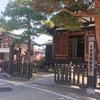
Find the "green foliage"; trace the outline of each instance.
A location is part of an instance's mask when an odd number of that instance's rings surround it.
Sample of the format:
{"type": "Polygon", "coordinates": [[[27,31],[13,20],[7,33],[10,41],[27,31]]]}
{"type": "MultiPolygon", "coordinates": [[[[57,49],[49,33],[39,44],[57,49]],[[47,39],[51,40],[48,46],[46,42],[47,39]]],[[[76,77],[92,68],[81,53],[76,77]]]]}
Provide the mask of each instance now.
{"type": "Polygon", "coordinates": [[[26,4],[31,5],[33,1],[33,0],[15,0],[18,2],[16,3],[24,4],[28,5],[26,4]]]}
{"type": "Polygon", "coordinates": [[[6,30],[8,31],[11,30],[24,29],[28,37],[28,35],[33,35],[37,36],[37,35],[38,29],[40,33],[44,31],[42,25],[43,27],[43,22],[41,22],[47,18],[43,15],[39,13],[38,14],[34,13],[33,9],[30,7],[32,3],[32,0],[21,0],[19,3],[19,0],[14,0],[16,1],[11,1],[8,3],[6,8],[4,12],[2,12],[2,17],[0,19],[0,26],[6,30]],[[34,30],[35,29],[37,30],[34,30]]]}
{"type": "Polygon", "coordinates": [[[33,6],[32,7],[36,10],[34,11],[41,12],[41,11],[44,12],[49,13],[54,12],[62,8],[63,8],[73,11],[77,11],[78,10],[84,12],[82,11],[86,12],[88,7],[92,6],[93,1],[91,0],[33,0],[33,6]]]}
{"type": "Polygon", "coordinates": [[[5,25],[6,21],[5,19],[2,15],[0,18],[0,32],[8,31],[8,32],[12,33],[12,31],[7,29],[7,25],[8,26],[10,25],[6,24],[5,25]]]}
{"type": "Polygon", "coordinates": [[[100,14],[100,9],[96,9],[96,13],[99,14],[100,14]]]}
{"type": "Polygon", "coordinates": [[[52,22],[54,21],[47,20],[45,22],[44,20],[45,26],[45,27],[50,28],[52,28],[56,25],[52,22]]]}
{"type": "Polygon", "coordinates": [[[68,29],[69,30],[76,30],[80,29],[80,27],[82,24],[81,20],[80,22],[80,17],[79,19],[71,15],[66,12],[62,11],[59,10],[64,9],[70,12],[79,13],[77,12],[86,13],[90,13],[95,9],[91,9],[90,11],[89,7],[94,8],[92,7],[93,1],[91,0],[34,0],[33,3],[32,7],[34,8],[36,12],[41,12],[45,14],[50,14],[50,15],[52,14],[53,15],[51,21],[53,21],[54,24],[60,27],[63,27],[68,29]]]}
{"type": "Polygon", "coordinates": [[[10,0],[6,7],[4,12],[2,12],[2,15],[0,19],[0,27],[1,27],[7,31],[12,30],[23,29],[24,31],[20,37],[20,39],[14,40],[15,45],[17,42],[17,44],[22,42],[27,39],[28,41],[28,60],[30,63],[31,59],[30,61],[31,47],[31,35],[38,36],[46,31],[45,30],[43,27],[43,20],[46,20],[46,18],[43,14],[37,13],[34,12],[33,8],[31,8],[32,4],[32,0],[16,0],[12,1],[10,0]]]}
{"type": "Polygon", "coordinates": [[[29,39],[28,38],[27,34],[23,32],[24,33],[20,35],[20,39],[14,39],[13,43],[14,41],[14,44],[21,44],[25,39],[29,39]]]}
{"type": "Polygon", "coordinates": [[[38,61],[37,62],[37,68],[42,69],[43,69],[44,65],[43,67],[44,58],[42,58],[38,61]]]}
{"type": "Polygon", "coordinates": [[[4,31],[4,30],[1,26],[0,29],[0,33],[4,31]]]}
{"type": "Polygon", "coordinates": [[[5,21],[4,17],[1,16],[0,19],[0,32],[4,31],[4,27],[3,29],[5,21]]]}
{"type": "Polygon", "coordinates": [[[62,28],[65,28],[69,30],[73,30],[71,31],[75,30],[79,30],[80,28],[81,25],[82,27],[82,23],[80,19],[65,12],[61,12],[57,14],[52,17],[51,20],[56,24],[54,25],[58,26],[62,28]],[[62,24],[62,22],[63,22],[63,23],[62,24]]]}

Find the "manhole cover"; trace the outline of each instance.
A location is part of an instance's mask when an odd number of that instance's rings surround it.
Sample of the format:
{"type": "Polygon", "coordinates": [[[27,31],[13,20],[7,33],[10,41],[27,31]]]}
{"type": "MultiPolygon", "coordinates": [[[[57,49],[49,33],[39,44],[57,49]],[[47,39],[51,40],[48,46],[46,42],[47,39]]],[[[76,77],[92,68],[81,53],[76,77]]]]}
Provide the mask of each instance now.
{"type": "Polygon", "coordinates": [[[8,92],[12,90],[12,88],[5,87],[1,87],[3,88],[0,88],[0,92],[8,92]]]}

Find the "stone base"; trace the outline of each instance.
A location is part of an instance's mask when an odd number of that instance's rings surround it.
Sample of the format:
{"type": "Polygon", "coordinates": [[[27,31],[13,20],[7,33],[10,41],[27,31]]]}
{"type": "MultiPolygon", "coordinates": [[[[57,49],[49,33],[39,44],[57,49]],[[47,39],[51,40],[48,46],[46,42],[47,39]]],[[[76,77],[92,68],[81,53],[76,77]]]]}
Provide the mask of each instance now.
{"type": "Polygon", "coordinates": [[[95,89],[93,88],[87,88],[87,91],[86,92],[90,94],[95,94],[95,89]]]}

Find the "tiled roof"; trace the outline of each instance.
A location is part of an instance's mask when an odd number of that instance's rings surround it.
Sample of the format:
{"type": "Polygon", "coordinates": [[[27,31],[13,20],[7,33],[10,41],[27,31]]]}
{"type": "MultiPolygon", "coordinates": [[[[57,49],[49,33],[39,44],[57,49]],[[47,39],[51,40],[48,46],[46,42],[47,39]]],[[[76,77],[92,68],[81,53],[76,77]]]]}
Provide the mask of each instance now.
{"type": "Polygon", "coordinates": [[[49,40],[45,42],[40,45],[52,45],[52,40],[49,40]]]}
{"type": "Polygon", "coordinates": [[[13,34],[6,32],[6,34],[15,39],[20,39],[20,35],[14,34],[13,34]]]}
{"type": "MultiPolygon", "coordinates": [[[[20,39],[20,35],[14,34],[8,33],[10,32],[5,32],[5,33],[14,39],[20,39]]],[[[37,45],[41,45],[36,42],[32,40],[31,43],[32,44],[37,45]]],[[[28,43],[28,40],[24,40],[24,43],[28,43]]]]}
{"type": "MultiPolygon", "coordinates": [[[[41,45],[36,42],[32,40],[31,39],[31,44],[35,45],[39,45],[37,46],[41,45]]],[[[24,40],[24,43],[28,43],[28,40],[24,40]]]]}

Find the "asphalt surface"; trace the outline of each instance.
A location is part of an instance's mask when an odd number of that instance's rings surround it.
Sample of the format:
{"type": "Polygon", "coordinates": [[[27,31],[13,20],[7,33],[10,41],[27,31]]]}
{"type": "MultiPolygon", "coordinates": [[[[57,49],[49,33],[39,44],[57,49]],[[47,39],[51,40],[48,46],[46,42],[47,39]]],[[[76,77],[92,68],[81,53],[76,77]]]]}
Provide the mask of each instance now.
{"type": "Polygon", "coordinates": [[[0,74],[0,88],[7,87],[12,89],[11,91],[5,92],[0,92],[0,100],[100,100],[100,90],[96,90],[95,94],[90,94],[86,93],[86,89],[81,88],[77,86],[67,85],[59,85],[54,83],[54,74],[52,73],[42,72],[38,72],[33,74],[33,78],[29,80],[28,79],[24,79],[16,77],[12,77],[6,74],[0,74]]]}

